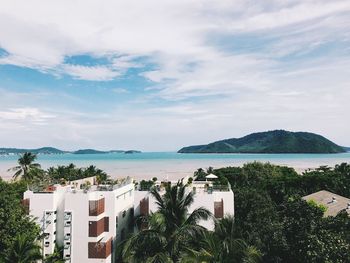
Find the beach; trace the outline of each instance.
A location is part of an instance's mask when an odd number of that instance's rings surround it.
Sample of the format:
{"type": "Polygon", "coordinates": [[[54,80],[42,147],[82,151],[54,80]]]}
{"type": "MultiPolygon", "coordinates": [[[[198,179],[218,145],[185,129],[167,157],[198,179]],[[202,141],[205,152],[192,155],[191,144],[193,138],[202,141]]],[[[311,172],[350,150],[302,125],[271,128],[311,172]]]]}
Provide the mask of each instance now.
{"type": "MultiPolygon", "coordinates": [[[[206,168],[210,166],[216,168],[231,166],[241,166],[245,163],[254,161],[269,162],[275,164],[289,166],[295,168],[297,172],[301,173],[307,169],[317,168],[322,165],[332,166],[344,162],[350,162],[350,153],[332,154],[180,154],[172,152],[156,153],[147,153],[127,154],[120,153],[102,154],[72,154],[50,155],[38,155],[37,162],[41,164],[42,168],[46,169],[52,166],[74,164],[78,167],[84,167],[93,165],[105,171],[113,178],[120,178],[129,176],[137,180],[156,178],[161,179],[176,180],[188,175],[193,175],[193,172],[199,168],[206,168]]],[[[11,179],[12,173],[6,170],[16,165],[18,156],[14,155],[12,156],[0,156],[0,176],[5,180],[11,179]]]]}

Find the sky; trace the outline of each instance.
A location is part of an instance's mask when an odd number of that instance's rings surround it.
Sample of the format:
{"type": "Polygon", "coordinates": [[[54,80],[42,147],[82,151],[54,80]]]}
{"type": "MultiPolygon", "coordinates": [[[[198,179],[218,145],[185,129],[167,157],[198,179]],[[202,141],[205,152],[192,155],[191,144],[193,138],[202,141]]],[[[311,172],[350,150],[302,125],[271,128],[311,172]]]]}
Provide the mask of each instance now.
{"type": "Polygon", "coordinates": [[[207,143],[225,138],[240,137],[253,132],[281,129],[319,133],[341,145],[350,146],[350,123],[350,1],[304,0],[263,1],[235,0],[164,0],[124,1],[110,0],[98,1],[84,0],[36,1],[0,0],[0,147],[15,147],[30,148],[52,146],[67,150],[86,148],[105,149],[136,149],[146,151],[174,151],[184,146],[207,143]]]}

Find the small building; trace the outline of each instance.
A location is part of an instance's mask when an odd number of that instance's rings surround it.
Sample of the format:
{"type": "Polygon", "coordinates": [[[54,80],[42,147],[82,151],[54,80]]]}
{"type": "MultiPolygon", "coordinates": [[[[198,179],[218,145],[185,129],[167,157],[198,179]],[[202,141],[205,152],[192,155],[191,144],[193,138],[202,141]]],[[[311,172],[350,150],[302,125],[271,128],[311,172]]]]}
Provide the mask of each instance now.
{"type": "Polygon", "coordinates": [[[322,190],[303,197],[304,200],[309,201],[313,200],[314,201],[318,204],[324,205],[327,209],[325,212],[324,216],[335,216],[341,211],[345,209],[350,216],[350,199],[333,193],[325,190],[322,190]]]}
{"type": "MultiPolygon", "coordinates": [[[[207,209],[218,219],[222,218],[226,215],[234,215],[234,194],[231,189],[230,185],[225,186],[221,186],[213,185],[213,183],[208,181],[193,181],[192,184],[187,187],[187,191],[191,191],[195,192],[193,204],[190,207],[188,212],[190,213],[194,210],[200,207],[203,207],[207,209]]],[[[139,190],[135,192],[134,208],[135,216],[144,215],[148,215],[152,212],[156,212],[158,209],[155,198],[151,195],[149,191],[139,190]]],[[[201,225],[209,230],[214,230],[214,224],[213,220],[207,220],[200,222],[200,226],[201,225]]],[[[165,193],[164,188],[160,185],[155,184],[155,187],[157,187],[161,195],[165,193]]],[[[172,184],[176,184],[178,182],[169,182],[172,184]]]]}
{"type": "Polygon", "coordinates": [[[93,263],[101,262],[106,263],[115,262],[113,252],[118,244],[128,233],[133,231],[133,221],[134,185],[131,179],[128,179],[123,182],[115,185],[90,185],[84,189],[75,188],[75,184],[65,186],[55,185],[39,191],[27,190],[24,194],[24,198],[23,203],[26,207],[30,215],[34,217],[37,223],[40,227],[44,236],[42,244],[44,257],[54,253],[55,243],[64,247],[63,254],[65,262],[70,263],[78,263],[82,262],[93,263]]]}

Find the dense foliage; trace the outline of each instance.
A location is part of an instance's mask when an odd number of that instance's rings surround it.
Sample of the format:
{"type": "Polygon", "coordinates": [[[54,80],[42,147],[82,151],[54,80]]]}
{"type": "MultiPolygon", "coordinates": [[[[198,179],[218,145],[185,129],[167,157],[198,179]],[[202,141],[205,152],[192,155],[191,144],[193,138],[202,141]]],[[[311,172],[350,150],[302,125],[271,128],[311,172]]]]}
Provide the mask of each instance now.
{"type": "Polygon", "coordinates": [[[26,185],[23,181],[10,183],[5,182],[0,179],[0,253],[0,262],[33,262],[40,257],[40,249],[38,248],[37,239],[40,235],[40,230],[30,217],[27,216],[24,209],[21,204],[21,200],[23,197],[23,193],[26,189],[26,185]]]}
{"type": "Polygon", "coordinates": [[[196,208],[189,214],[189,208],[193,202],[195,193],[186,191],[186,187],[181,182],[176,185],[165,184],[165,192],[162,196],[155,187],[151,189],[151,194],[155,199],[159,210],[147,216],[142,216],[137,220],[140,231],[129,238],[124,244],[121,261],[128,262],[147,262],[151,263],[162,262],[181,262],[185,263],[206,262],[228,262],[232,263],[249,262],[259,262],[261,254],[255,247],[247,245],[243,240],[235,238],[233,217],[229,216],[219,221],[213,219],[211,213],[205,208],[196,208]],[[198,223],[202,220],[214,220],[215,224],[215,231],[209,231],[198,223]]]}
{"type": "Polygon", "coordinates": [[[205,230],[202,226],[198,225],[198,222],[203,219],[206,220],[212,215],[209,211],[203,208],[197,208],[189,215],[188,209],[194,200],[194,192],[186,193],[185,186],[179,183],[178,185],[172,186],[169,184],[165,185],[165,195],[160,195],[156,188],[151,188],[151,193],[155,199],[159,209],[158,211],[140,219],[141,223],[139,232],[133,236],[126,242],[123,253],[123,258],[125,262],[145,262],[151,259],[153,260],[149,262],[177,262],[185,251],[200,237],[205,230]]]}
{"type": "Polygon", "coordinates": [[[204,145],[193,146],[185,147],[179,150],[180,153],[334,153],[345,152],[344,148],[319,135],[305,132],[292,132],[280,130],[256,133],[255,133],[239,138],[235,138],[223,140],[204,145]]]}
{"type": "Polygon", "coordinates": [[[350,198],[350,165],[345,163],[337,165],[333,168],[325,167],[307,171],[300,175],[296,173],[294,169],[265,163],[252,162],[241,167],[230,167],[213,170],[217,176],[227,178],[230,183],[235,194],[235,237],[243,239],[247,244],[257,247],[263,254],[263,262],[288,262],[292,263],[305,262],[350,262],[350,219],[346,212],[341,213],[334,217],[323,217],[324,208],[305,201],[299,197],[321,190],[327,190],[350,198]]]}
{"type": "Polygon", "coordinates": [[[61,165],[56,167],[50,167],[47,171],[48,176],[53,179],[57,181],[63,180],[67,181],[71,181],[96,176],[98,181],[100,183],[107,180],[107,178],[108,178],[106,173],[100,169],[95,167],[96,166],[91,165],[85,168],[79,168],[72,164],[67,165],[69,166],[65,166],[61,165]]]}

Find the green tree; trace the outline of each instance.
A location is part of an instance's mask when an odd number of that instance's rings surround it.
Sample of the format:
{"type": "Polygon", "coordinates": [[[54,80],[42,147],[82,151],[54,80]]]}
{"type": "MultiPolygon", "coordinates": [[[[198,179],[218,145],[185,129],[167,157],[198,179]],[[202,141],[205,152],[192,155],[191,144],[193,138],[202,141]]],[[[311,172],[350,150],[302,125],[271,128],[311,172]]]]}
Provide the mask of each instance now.
{"type": "MultiPolygon", "coordinates": [[[[0,251],[5,255],[10,254],[15,242],[16,237],[24,235],[34,241],[40,234],[40,229],[31,218],[27,216],[23,207],[21,204],[21,198],[23,197],[23,193],[26,188],[26,184],[22,181],[12,183],[8,183],[0,180],[0,251]]],[[[3,257],[0,254],[0,262],[3,257]]]]}
{"type": "Polygon", "coordinates": [[[181,256],[188,248],[195,247],[199,239],[206,230],[198,224],[200,220],[208,220],[212,216],[210,212],[203,208],[198,208],[188,215],[188,210],[194,199],[194,192],[186,193],[186,188],[181,182],[176,185],[172,186],[168,183],[165,187],[165,192],[162,196],[155,188],[151,188],[151,194],[155,199],[159,210],[145,218],[148,227],[136,234],[126,241],[123,252],[123,259],[127,262],[178,262],[181,256]]]}
{"type": "Polygon", "coordinates": [[[60,247],[56,245],[55,248],[54,253],[49,255],[49,256],[44,259],[44,263],[63,263],[66,261],[63,258],[63,247],[60,247]]]}
{"type": "Polygon", "coordinates": [[[30,236],[22,234],[20,234],[16,236],[12,246],[8,254],[5,255],[5,262],[8,263],[29,263],[36,262],[43,257],[41,255],[40,245],[39,245],[37,240],[30,236]]]}
{"type": "Polygon", "coordinates": [[[207,174],[204,169],[200,168],[198,169],[196,169],[198,170],[194,172],[194,176],[195,180],[200,181],[204,181],[205,179],[205,177],[207,174]]]}
{"type": "Polygon", "coordinates": [[[253,246],[249,246],[245,241],[236,237],[235,224],[233,216],[227,216],[222,219],[215,222],[215,228],[214,232],[209,231],[205,232],[203,237],[200,242],[200,247],[199,251],[190,248],[182,261],[188,263],[202,262],[211,263],[221,262],[222,263],[235,263],[248,262],[252,263],[261,261],[262,255],[260,251],[253,246]]]}
{"type": "Polygon", "coordinates": [[[40,168],[41,168],[40,164],[33,162],[36,160],[37,156],[38,155],[28,152],[23,153],[18,160],[19,165],[9,169],[9,171],[15,171],[13,178],[16,179],[20,177],[24,180],[27,181],[31,181],[36,175],[37,177],[40,172],[40,168]]]}

